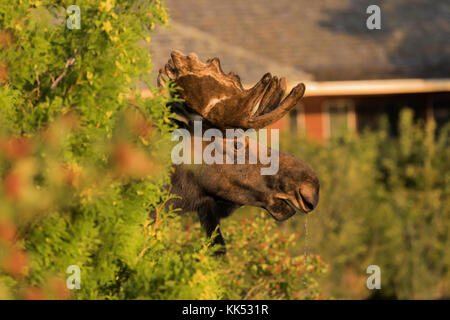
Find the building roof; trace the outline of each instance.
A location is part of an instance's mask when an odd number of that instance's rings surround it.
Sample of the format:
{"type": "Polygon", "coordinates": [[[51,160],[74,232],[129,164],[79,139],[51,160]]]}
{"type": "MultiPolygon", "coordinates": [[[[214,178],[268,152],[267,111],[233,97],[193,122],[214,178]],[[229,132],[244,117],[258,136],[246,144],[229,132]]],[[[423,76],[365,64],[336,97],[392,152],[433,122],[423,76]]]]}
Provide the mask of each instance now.
{"type": "Polygon", "coordinates": [[[287,77],[289,82],[306,80],[327,81],[407,78],[450,78],[450,2],[446,0],[400,0],[390,1],[368,0],[224,0],[165,0],[171,19],[172,30],[158,29],[152,39],[153,62],[158,69],[166,62],[172,49],[178,49],[185,53],[196,52],[202,58],[217,56],[222,60],[224,72],[233,70],[240,75],[244,83],[253,84],[266,72],[287,77]],[[366,26],[367,6],[378,4],[381,9],[381,30],[368,30],[366,26]]]}
{"type": "Polygon", "coordinates": [[[239,75],[244,86],[249,86],[259,81],[265,73],[270,72],[274,75],[284,76],[291,82],[309,80],[313,78],[310,74],[287,64],[280,63],[266,56],[260,55],[245,48],[240,46],[235,46],[222,41],[211,35],[196,28],[180,24],[172,20],[169,29],[158,30],[152,38],[151,45],[155,49],[151,50],[153,63],[158,70],[166,63],[170,57],[170,52],[175,49],[179,50],[186,54],[193,52],[197,54],[202,61],[206,61],[208,58],[217,57],[221,60],[221,66],[225,73],[232,71],[239,75]]]}

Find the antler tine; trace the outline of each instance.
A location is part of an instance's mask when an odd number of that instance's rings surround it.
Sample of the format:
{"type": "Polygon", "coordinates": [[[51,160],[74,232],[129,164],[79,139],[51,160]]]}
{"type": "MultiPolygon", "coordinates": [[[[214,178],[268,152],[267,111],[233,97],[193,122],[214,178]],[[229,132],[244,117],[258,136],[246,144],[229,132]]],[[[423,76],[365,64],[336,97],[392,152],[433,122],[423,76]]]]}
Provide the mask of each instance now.
{"type": "Polygon", "coordinates": [[[258,96],[258,97],[262,95],[270,83],[272,79],[272,75],[269,73],[267,73],[263,75],[263,76],[260,80],[260,81],[255,84],[251,89],[247,90],[248,94],[251,96],[258,96]]]}
{"type": "Polygon", "coordinates": [[[208,65],[214,66],[217,72],[223,72],[221,67],[220,60],[219,58],[215,57],[214,58],[208,59],[206,62],[207,66],[208,65]]]}
{"type": "Polygon", "coordinates": [[[249,119],[246,123],[248,128],[256,128],[254,129],[262,128],[281,119],[282,117],[294,107],[303,96],[305,91],[305,84],[301,83],[294,87],[291,91],[287,97],[282,101],[280,105],[275,107],[271,112],[249,119]]]}
{"type": "Polygon", "coordinates": [[[271,96],[271,100],[270,98],[265,105],[265,109],[264,110],[263,109],[261,114],[264,114],[270,112],[276,108],[280,103],[282,99],[285,94],[287,86],[286,81],[287,80],[283,77],[279,79],[278,80],[277,86],[278,90],[271,96]]]}
{"type": "Polygon", "coordinates": [[[276,107],[277,107],[281,100],[284,95],[286,88],[286,82],[284,78],[278,79],[277,77],[273,77],[272,80],[267,87],[266,91],[263,97],[262,97],[260,105],[258,109],[253,116],[257,116],[271,111],[276,107]]]}

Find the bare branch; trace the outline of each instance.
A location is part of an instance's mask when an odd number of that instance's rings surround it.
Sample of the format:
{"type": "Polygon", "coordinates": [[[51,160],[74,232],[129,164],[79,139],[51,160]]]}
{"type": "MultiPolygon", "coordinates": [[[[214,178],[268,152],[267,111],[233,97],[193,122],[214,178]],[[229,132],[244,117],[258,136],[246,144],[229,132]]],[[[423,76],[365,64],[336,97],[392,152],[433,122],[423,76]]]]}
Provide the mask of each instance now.
{"type": "Polygon", "coordinates": [[[51,89],[54,89],[58,84],[64,77],[66,75],[69,68],[70,67],[75,63],[77,52],[79,52],[75,48],[73,56],[69,58],[66,62],[65,67],[65,69],[52,84],[51,89]]]}

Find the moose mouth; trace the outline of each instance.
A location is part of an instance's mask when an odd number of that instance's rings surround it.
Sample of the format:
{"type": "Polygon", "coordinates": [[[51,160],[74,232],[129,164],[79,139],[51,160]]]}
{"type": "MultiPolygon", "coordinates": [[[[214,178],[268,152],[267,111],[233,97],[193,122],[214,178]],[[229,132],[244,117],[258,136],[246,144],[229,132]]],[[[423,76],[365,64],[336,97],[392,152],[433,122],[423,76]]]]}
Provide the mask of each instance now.
{"type": "Polygon", "coordinates": [[[278,221],[282,221],[286,220],[292,216],[297,213],[301,213],[306,214],[311,211],[311,210],[308,204],[307,206],[301,196],[299,197],[298,201],[293,201],[284,195],[280,195],[276,197],[275,204],[269,207],[264,208],[271,214],[274,219],[278,221]]]}
{"type": "Polygon", "coordinates": [[[287,199],[282,199],[287,205],[295,211],[295,213],[308,213],[305,210],[294,205],[294,204],[291,200],[287,199]]]}

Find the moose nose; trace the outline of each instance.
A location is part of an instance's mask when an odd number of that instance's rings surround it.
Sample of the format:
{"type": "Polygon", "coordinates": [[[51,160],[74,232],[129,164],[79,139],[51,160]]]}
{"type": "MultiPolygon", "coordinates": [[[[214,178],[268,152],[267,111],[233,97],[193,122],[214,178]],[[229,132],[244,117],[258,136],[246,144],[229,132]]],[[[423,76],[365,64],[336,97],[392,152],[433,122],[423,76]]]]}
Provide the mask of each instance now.
{"type": "Polygon", "coordinates": [[[299,189],[300,204],[302,205],[302,209],[307,213],[311,211],[317,206],[319,197],[319,192],[312,187],[304,187],[299,189]]]}

